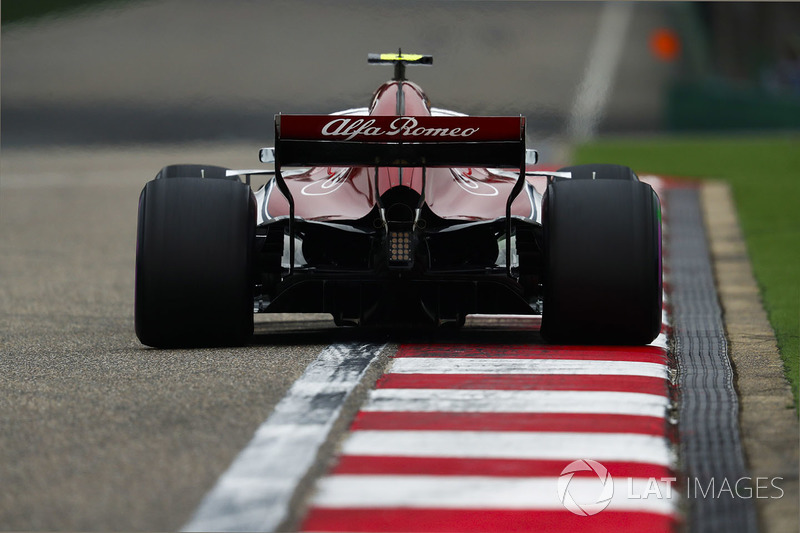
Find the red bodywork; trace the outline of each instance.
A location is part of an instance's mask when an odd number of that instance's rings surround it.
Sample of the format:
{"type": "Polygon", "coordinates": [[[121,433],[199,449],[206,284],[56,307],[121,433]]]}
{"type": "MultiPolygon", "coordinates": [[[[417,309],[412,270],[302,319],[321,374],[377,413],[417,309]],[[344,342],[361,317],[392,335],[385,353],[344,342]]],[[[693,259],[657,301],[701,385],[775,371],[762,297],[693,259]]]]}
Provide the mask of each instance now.
{"type": "MultiPolygon", "coordinates": [[[[367,215],[377,202],[374,175],[375,169],[366,167],[315,167],[301,173],[286,175],[286,182],[295,200],[295,216],[308,220],[324,221],[355,220],[367,215]]],[[[506,202],[516,181],[516,172],[479,168],[428,168],[424,193],[427,204],[436,215],[445,219],[467,221],[492,220],[505,216],[506,202]]],[[[396,116],[419,117],[431,116],[431,109],[427,98],[418,85],[407,81],[391,81],[385,83],[376,91],[369,109],[369,116],[396,116]]],[[[402,185],[422,193],[422,168],[383,167],[378,170],[378,194],[382,196],[389,188],[402,185]]],[[[283,195],[273,189],[267,201],[267,211],[272,218],[288,215],[288,204],[283,195]]],[[[512,205],[512,215],[535,219],[535,208],[529,194],[521,194],[512,205]]]]}

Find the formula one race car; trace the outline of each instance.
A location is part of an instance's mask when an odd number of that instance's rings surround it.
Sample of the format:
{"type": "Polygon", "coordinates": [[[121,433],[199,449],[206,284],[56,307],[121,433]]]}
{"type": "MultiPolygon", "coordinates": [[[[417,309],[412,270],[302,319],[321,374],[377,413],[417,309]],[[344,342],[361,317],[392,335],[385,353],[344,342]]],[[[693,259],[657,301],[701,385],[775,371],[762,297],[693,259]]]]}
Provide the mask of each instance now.
{"type": "Polygon", "coordinates": [[[616,165],[578,165],[551,172],[533,170],[537,152],[527,149],[524,116],[471,116],[432,107],[421,87],[405,79],[406,66],[432,63],[431,55],[369,54],[369,62],[394,65],[394,77],[377,88],[369,106],[326,115],[276,115],[274,148],[262,148],[259,159],[274,166],[263,170],[232,170],[206,165],[169,165],[143,188],[139,202],[135,307],[136,333],[143,344],[159,347],[244,344],[253,333],[253,312],[331,313],[337,325],[462,325],[467,314],[542,314],[541,335],[550,342],[644,344],[652,341],[660,331],[662,307],[660,203],[656,193],[627,167],[616,165]],[[254,194],[249,181],[252,174],[275,175],[254,194]],[[538,191],[526,177],[543,183],[538,191]]]}

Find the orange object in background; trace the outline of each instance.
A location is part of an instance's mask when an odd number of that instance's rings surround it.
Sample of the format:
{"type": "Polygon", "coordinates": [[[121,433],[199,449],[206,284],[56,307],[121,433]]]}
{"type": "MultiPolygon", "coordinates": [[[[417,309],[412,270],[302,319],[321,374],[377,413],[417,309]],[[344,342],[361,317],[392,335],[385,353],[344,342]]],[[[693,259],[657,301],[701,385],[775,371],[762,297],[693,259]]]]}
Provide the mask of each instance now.
{"type": "Polygon", "coordinates": [[[669,62],[674,61],[680,55],[681,49],[681,45],[680,40],[677,34],[674,30],[667,28],[658,28],[652,34],[649,42],[651,51],[655,57],[662,61],[669,62]]]}

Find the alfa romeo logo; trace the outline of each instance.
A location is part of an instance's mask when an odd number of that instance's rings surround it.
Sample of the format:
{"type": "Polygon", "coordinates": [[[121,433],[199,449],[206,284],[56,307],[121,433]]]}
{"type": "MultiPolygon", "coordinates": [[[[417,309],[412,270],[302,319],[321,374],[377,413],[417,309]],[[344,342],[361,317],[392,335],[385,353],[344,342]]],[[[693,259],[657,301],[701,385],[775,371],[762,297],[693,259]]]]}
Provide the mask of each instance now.
{"type": "Polygon", "coordinates": [[[598,462],[591,460],[576,460],[565,467],[562,471],[558,480],[558,491],[559,499],[566,509],[577,515],[584,516],[590,516],[599,513],[609,505],[613,495],[613,479],[604,466],[598,462]],[[578,497],[578,502],[570,491],[570,484],[575,473],[581,471],[593,471],[599,480],[599,495],[594,492],[573,490],[578,497]]]}
{"type": "Polygon", "coordinates": [[[377,120],[373,118],[362,118],[356,119],[344,117],[332,120],[322,127],[321,135],[328,136],[345,137],[345,140],[351,140],[357,136],[380,137],[395,137],[399,135],[413,137],[426,136],[447,138],[452,137],[470,137],[481,129],[472,127],[463,128],[459,127],[449,128],[432,128],[418,127],[419,121],[413,117],[398,117],[389,124],[388,130],[376,125],[377,120]]]}

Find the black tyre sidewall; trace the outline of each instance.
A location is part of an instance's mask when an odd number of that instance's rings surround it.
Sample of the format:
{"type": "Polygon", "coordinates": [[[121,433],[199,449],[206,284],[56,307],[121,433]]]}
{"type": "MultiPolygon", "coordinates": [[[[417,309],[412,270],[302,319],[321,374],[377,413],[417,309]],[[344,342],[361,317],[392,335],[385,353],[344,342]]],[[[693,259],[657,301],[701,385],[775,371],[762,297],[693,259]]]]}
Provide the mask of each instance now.
{"type": "Polygon", "coordinates": [[[136,333],[143,344],[156,347],[235,345],[245,344],[253,332],[253,249],[255,221],[255,200],[249,187],[242,183],[225,180],[186,178],[154,180],[145,185],[140,197],[136,257],[135,317],[136,333]]]}
{"type": "Polygon", "coordinates": [[[639,181],[638,177],[629,166],[614,164],[591,163],[591,164],[574,165],[559,169],[559,172],[570,172],[572,175],[571,180],[593,180],[597,179],[610,180],[635,181],[639,181]]]}
{"type": "Polygon", "coordinates": [[[550,184],[544,199],[544,228],[545,262],[543,285],[544,310],[542,324],[542,335],[551,342],[641,344],[650,343],[660,332],[662,303],[660,209],[657,197],[649,185],[637,181],[623,180],[566,180],[550,184]]]}
{"type": "Polygon", "coordinates": [[[231,176],[227,175],[228,169],[223,167],[210,165],[194,164],[174,164],[163,167],[155,177],[154,179],[191,178],[219,179],[233,181],[241,181],[239,176],[235,175],[231,176]]]}

